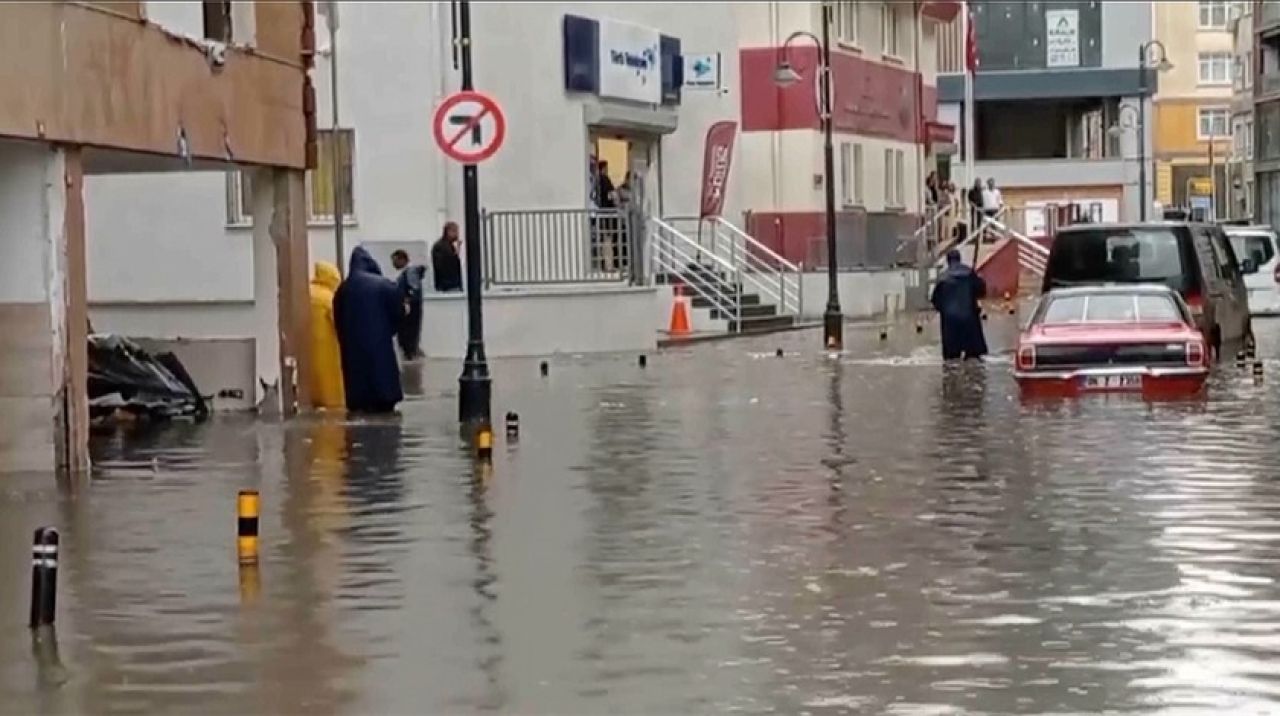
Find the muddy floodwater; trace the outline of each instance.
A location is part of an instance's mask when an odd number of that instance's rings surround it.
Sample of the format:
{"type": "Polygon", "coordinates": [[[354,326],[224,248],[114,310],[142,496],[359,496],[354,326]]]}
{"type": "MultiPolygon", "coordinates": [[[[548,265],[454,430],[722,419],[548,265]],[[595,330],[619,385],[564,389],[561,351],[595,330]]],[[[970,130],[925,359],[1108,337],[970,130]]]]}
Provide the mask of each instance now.
{"type": "MultiPolygon", "coordinates": [[[[1280,323],[1257,322],[1267,372],[1261,385],[1229,363],[1218,370],[1204,399],[1163,403],[1117,398],[1026,404],[1018,398],[1007,357],[957,369],[941,366],[930,336],[899,325],[883,343],[874,330],[850,328],[849,353],[836,361],[818,352],[813,330],[653,353],[642,370],[635,355],[554,358],[544,379],[535,360],[496,361],[494,414],[520,413],[519,442],[499,436],[491,470],[477,469],[456,440],[456,363],[406,367],[407,402],[395,419],[349,421],[316,417],[280,424],[233,418],[96,441],[93,484],[70,492],[45,475],[0,480],[0,713],[444,714],[486,712],[559,714],[800,713],[913,714],[1280,713],[1280,361],[1280,323]],[[27,629],[31,530],[43,524],[62,530],[57,631],[34,643],[27,629]],[[259,567],[241,571],[235,559],[235,497],[245,487],[262,491],[262,551],[259,567]]],[[[993,344],[1008,346],[1008,320],[992,320],[993,344]]]]}

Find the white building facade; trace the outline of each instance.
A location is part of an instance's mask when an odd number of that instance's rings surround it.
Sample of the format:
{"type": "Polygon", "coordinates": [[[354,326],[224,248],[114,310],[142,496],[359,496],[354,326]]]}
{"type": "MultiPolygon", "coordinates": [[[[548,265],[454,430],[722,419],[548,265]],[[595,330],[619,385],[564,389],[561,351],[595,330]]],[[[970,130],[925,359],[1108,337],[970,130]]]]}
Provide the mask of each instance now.
{"type": "MultiPolygon", "coordinates": [[[[821,33],[821,3],[471,3],[474,86],[504,107],[507,139],[498,153],[479,167],[480,203],[485,213],[519,212],[520,246],[582,240],[597,224],[553,218],[556,212],[585,212],[593,202],[589,165],[603,159],[615,186],[626,185],[639,216],[688,217],[699,212],[705,137],[713,123],[734,121],[739,133],[722,214],[789,259],[814,265],[823,231],[822,144],[812,90],[817,54],[811,43],[797,42],[786,55],[806,81],[781,89],[771,79],[783,41],[793,30],[821,33]]],[[[316,15],[315,109],[319,166],[307,174],[310,259],[345,262],[352,247],[365,245],[383,262],[396,247],[423,261],[446,221],[462,221],[461,166],[446,158],[433,141],[433,109],[460,86],[450,3],[341,3],[337,30],[338,126],[332,126],[331,50],[325,16],[316,15]],[[334,176],[343,180],[343,248],[334,246],[334,176]]],[[[178,351],[204,389],[227,397],[254,393],[254,249],[250,174],[212,171],[187,175],[90,177],[86,185],[89,311],[95,330],[158,340],[178,351]]],[[[922,183],[932,164],[931,133],[937,129],[934,48],[937,23],[955,15],[960,3],[833,2],[841,267],[888,264],[897,239],[911,234],[922,211],[922,183]],[[879,237],[879,255],[868,249],[869,237],[879,237]]],[[[537,305],[509,299],[487,301],[486,330],[491,355],[651,348],[670,302],[649,285],[596,286],[599,296],[550,281],[536,290],[537,305]],[[533,340],[530,315],[565,318],[533,340]]],[[[461,296],[429,296],[424,334],[428,356],[453,357],[464,349],[461,296]]],[[[200,2],[147,2],[147,12],[176,29],[198,25],[200,2]]],[[[880,283],[864,304],[882,306],[880,283]]]]}

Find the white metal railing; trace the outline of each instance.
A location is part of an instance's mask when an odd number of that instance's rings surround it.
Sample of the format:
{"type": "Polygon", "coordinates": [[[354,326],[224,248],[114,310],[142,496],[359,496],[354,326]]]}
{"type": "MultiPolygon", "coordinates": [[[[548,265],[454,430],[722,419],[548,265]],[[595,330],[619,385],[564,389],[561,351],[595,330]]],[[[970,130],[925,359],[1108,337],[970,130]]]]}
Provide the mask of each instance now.
{"type": "Polygon", "coordinates": [[[695,241],[663,219],[652,217],[649,221],[649,255],[651,275],[656,276],[661,273],[679,278],[681,283],[695,294],[705,299],[740,331],[742,327],[741,314],[741,297],[742,291],[741,270],[721,257],[707,252],[695,241]],[[732,278],[733,286],[727,285],[720,275],[732,278]]]}
{"type": "Polygon", "coordinates": [[[665,218],[666,223],[682,230],[686,236],[693,239],[703,254],[715,256],[733,267],[733,275],[738,276],[776,304],[779,315],[801,315],[803,304],[803,269],[722,217],[709,217],[705,219],[687,216],[665,218]]]}
{"type": "Polygon", "coordinates": [[[1049,249],[1021,233],[1006,226],[998,220],[991,218],[986,223],[990,223],[999,233],[1016,242],[1019,262],[1022,267],[1042,276],[1046,272],[1049,253],[1049,249]]]}

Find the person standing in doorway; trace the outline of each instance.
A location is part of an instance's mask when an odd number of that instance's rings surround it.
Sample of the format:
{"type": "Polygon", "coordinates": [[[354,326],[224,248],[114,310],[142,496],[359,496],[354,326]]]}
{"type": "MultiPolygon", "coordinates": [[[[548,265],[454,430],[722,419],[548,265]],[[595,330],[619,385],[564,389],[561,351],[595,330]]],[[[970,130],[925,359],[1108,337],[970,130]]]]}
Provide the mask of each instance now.
{"type": "Polygon", "coordinates": [[[459,254],[459,229],[457,223],[450,221],[445,224],[441,236],[433,245],[431,249],[431,258],[434,287],[437,292],[455,292],[463,290],[461,262],[459,254]]]}
{"type": "Polygon", "coordinates": [[[931,303],[940,315],[942,350],[944,360],[969,359],[978,359],[987,354],[988,350],[983,330],[979,300],[986,296],[986,282],[968,266],[963,265],[960,250],[952,249],[946,253],[947,267],[939,277],[931,296],[931,303]]]}
{"type": "Polygon", "coordinates": [[[427,269],[420,265],[411,265],[408,254],[403,250],[396,250],[392,255],[393,266],[400,272],[396,282],[406,306],[405,317],[397,336],[404,360],[411,361],[424,357],[420,347],[423,306],[423,282],[427,269]]]}
{"type": "Polygon", "coordinates": [[[346,404],[349,411],[365,413],[391,413],[403,398],[399,369],[395,353],[394,338],[404,318],[405,312],[403,299],[395,283],[383,276],[378,264],[363,246],[357,246],[351,254],[348,274],[335,293],[333,305],[335,323],[340,347],[346,404]]]}
{"type": "MultiPolygon", "coordinates": [[[[597,248],[597,270],[610,271],[615,270],[615,258],[618,253],[617,248],[619,241],[619,223],[616,216],[610,215],[601,218],[599,222],[599,232],[597,248]]],[[[598,164],[596,179],[597,207],[608,215],[616,213],[618,206],[618,197],[617,190],[609,174],[609,166],[607,161],[601,160],[598,164]]]]}
{"type": "Polygon", "coordinates": [[[994,219],[1003,207],[1003,200],[1002,195],[993,178],[988,178],[986,186],[982,191],[982,201],[984,214],[988,217],[994,219]]]}

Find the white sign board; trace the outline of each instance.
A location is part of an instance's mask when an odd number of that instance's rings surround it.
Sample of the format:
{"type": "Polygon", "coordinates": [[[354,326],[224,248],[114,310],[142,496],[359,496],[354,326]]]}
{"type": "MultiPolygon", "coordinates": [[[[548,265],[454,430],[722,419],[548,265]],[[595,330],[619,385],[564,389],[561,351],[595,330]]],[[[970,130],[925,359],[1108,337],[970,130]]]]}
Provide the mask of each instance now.
{"type": "Polygon", "coordinates": [[[1049,10],[1045,12],[1046,26],[1046,67],[1078,67],[1080,63],[1079,15],[1077,10],[1049,10]]]}
{"type": "Polygon", "coordinates": [[[599,96],[660,105],[662,97],[660,42],[660,33],[655,29],[616,21],[600,20],[599,25],[600,71],[599,96]]]}
{"type": "Polygon", "coordinates": [[[684,88],[703,89],[721,89],[721,57],[719,53],[708,53],[706,54],[688,54],[683,56],[684,82],[684,88]]]}

